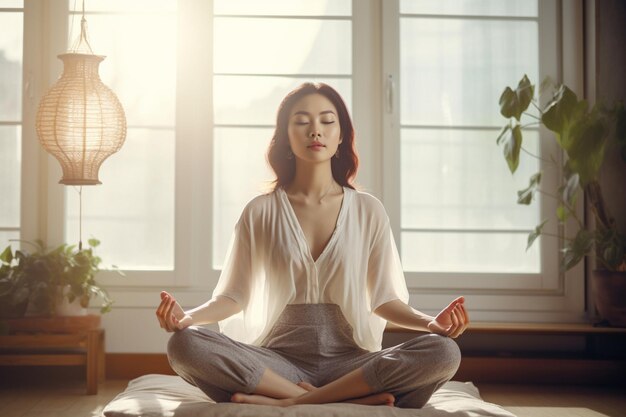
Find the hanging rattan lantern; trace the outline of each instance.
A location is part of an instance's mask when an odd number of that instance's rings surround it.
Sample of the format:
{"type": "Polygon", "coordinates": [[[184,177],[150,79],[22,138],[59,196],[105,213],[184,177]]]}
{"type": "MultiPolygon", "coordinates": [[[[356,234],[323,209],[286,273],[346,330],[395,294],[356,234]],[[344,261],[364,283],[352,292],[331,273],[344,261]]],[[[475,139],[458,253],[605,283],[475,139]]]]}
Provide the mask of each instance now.
{"type": "Polygon", "coordinates": [[[64,53],[58,56],[63,62],[64,68],[62,75],[41,100],[36,119],[36,128],[40,144],[60,162],[64,175],[59,182],[66,185],[90,185],[101,184],[98,178],[99,168],[105,159],[120,149],[126,137],[126,120],[123,108],[113,91],[103,84],[99,77],[98,68],[105,56],[94,55],[87,40],[86,25],[83,8],[80,40],[75,52],[64,53]]]}

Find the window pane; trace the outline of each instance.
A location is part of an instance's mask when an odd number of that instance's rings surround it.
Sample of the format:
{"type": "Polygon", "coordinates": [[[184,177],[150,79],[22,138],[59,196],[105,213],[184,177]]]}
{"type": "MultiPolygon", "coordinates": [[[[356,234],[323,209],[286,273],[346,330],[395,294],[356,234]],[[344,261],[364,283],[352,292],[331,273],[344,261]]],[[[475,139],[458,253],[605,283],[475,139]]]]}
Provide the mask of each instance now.
{"type": "MultiPolygon", "coordinates": [[[[93,236],[102,241],[99,253],[106,263],[115,264],[124,269],[173,269],[174,245],[174,168],[175,142],[173,129],[129,129],[126,141],[122,149],[104,162],[100,171],[100,179],[103,184],[95,187],[83,187],[83,242],[93,236]]],[[[67,187],[67,210],[66,241],[78,242],[78,213],[79,208],[78,193],[67,187]]]]}
{"type": "Polygon", "coordinates": [[[316,16],[351,16],[351,0],[267,0],[263,1],[253,0],[214,0],[214,13],[217,15],[221,14],[232,15],[269,15],[316,16]]]}
{"type": "MultiPolygon", "coordinates": [[[[479,229],[515,229],[530,230],[540,223],[537,201],[531,207],[517,204],[515,191],[527,188],[530,176],[540,170],[539,161],[533,158],[522,158],[516,174],[512,176],[502,154],[502,148],[495,145],[498,130],[401,129],[401,134],[402,228],[479,229]]],[[[539,154],[536,132],[525,132],[523,148],[535,155],[539,154]]]]}
{"type": "Polygon", "coordinates": [[[420,233],[402,232],[402,263],[405,271],[418,272],[447,272],[470,273],[474,272],[491,273],[540,273],[540,242],[538,241],[526,252],[527,234],[523,233],[508,234],[501,233],[420,233]]]}
{"type": "Polygon", "coordinates": [[[351,21],[303,19],[227,18],[216,17],[214,21],[214,69],[216,73],[247,74],[351,74],[351,21]]]}
{"type": "Polygon", "coordinates": [[[452,15],[512,16],[537,17],[537,0],[439,0],[435,1],[431,0],[400,0],[400,13],[417,14],[452,15]]]}
{"type": "Polygon", "coordinates": [[[2,252],[6,247],[10,245],[14,251],[19,248],[20,244],[19,242],[12,241],[10,240],[15,240],[20,239],[20,231],[0,231],[0,252],[2,252]]]}
{"type": "Polygon", "coordinates": [[[538,80],[538,23],[531,21],[491,21],[450,19],[404,18],[401,22],[401,124],[501,126],[503,120],[499,112],[498,99],[504,87],[511,84],[526,74],[533,80],[538,80]]]}
{"type": "MultiPolygon", "coordinates": [[[[103,82],[116,93],[126,113],[127,121],[130,126],[158,126],[173,127],[175,122],[176,54],[177,25],[176,14],[166,14],[144,15],[137,14],[127,15],[87,15],[89,37],[94,53],[108,57],[100,64],[100,75],[103,82]]],[[[72,40],[80,35],[80,17],[70,18],[70,24],[73,20],[72,40]]]]}
{"type": "Polygon", "coordinates": [[[12,12],[8,13],[0,13],[0,26],[2,34],[0,37],[0,121],[21,121],[22,96],[21,92],[22,76],[23,25],[23,13],[19,12],[12,12]]]}
{"type": "MultiPolygon", "coordinates": [[[[171,12],[177,9],[177,0],[134,0],[130,1],[126,0],[87,0],[85,3],[85,9],[86,13],[97,11],[135,12],[146,13],[171,12]]],[[[69,9],[75,11],[82,12],[82,1],[69,0],[69,9]]]]}
{"type": "Polygon", "coordinates": [[[20,227],[20,198],[21,176],[21,126],[0,126],[0,227],[20,227]]]}
{"type": "Polygon", "coordinates": [[[247,202],[254,197],[270,190],[271,182],[276,178],[266,162],[266,154],[273,132],[273,128],[215,128],[214,133],[214,216],[213,220],[214,230],[214,243],[213,264],[216,269],[220,269],[225,257],[228,244],[234,229],[235,224],[247,202]]]}
{"type": "Polygon", "coordinates": [[[274,125],[276,121],[276,115],[278,106],[287,93],[304,82],[324,82],[334,87],[342,96],[348,106],[351,102],[351,81],[347,79],[313,78],[315,79],[304,78],[237,76],[215,76],[213,88],[214,94],[214,105],[215,113],[214,120],[216,124],[233,124],[274,125]]]}

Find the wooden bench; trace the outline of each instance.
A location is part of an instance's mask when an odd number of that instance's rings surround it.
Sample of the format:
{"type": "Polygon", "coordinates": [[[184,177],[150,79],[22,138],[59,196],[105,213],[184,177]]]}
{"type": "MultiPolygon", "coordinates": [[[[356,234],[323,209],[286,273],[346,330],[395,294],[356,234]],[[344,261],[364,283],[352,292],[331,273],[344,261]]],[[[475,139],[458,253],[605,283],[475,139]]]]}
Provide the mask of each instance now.
{"type": "Polygon", "coordinates": [[[0,366],[85,366],[87,394],[97,394],[99,382],[103,382],[105,374],[104,330],[100,328],[100,316],[94,315],[87,316],[65,317],[5,319],[9,329],[9,334],[0,336],[0,366]]]}

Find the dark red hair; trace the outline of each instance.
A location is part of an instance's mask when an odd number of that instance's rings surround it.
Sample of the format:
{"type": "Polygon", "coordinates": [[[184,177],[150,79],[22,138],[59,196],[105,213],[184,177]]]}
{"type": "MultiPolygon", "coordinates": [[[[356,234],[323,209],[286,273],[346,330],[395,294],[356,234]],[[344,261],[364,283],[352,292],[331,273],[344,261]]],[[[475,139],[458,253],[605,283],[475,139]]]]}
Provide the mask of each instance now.
{"type": "Polygon", "coordinates": [[[353,182],[358,166],[358,158],[354,144],[354,128],[346,106],[343,100],[336,90],[324,83],[304,83],[289,93],[283,100],[278,108],[276,126],[267,154],[268,161],[276,176],[274,183],[274,189],[288,185],[293,179],[295,175],[296,165],[295,157],[287,158],[290,151],[288,132],[289,117],[295,103],[305,96],[313,94],[320,94],[330,100],[337,110],[339,119],[341,143],[338,149],[338,158],[333,156],[331,162],[332,176],[338,184],[354,189],[353,182]]]}

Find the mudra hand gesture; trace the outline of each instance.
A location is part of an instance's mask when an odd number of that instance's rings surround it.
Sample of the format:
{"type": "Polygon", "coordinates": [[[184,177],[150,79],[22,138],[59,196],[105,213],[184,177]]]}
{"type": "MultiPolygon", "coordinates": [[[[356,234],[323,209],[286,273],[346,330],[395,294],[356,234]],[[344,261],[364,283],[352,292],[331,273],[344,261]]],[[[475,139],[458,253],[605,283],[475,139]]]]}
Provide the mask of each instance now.
{"type": "Polygon", "coordinates": [[[464,305],[465,300],[464,297],[459,297],[454,300],[437,315],[428,325],[428,329],[433,333],[448,337],[455,338],[461,335],[469,325],[469,317],[464,305]]]}
{"type": "Polygon", "coordinates": [[[166,331],[171,332],[184,329],[192,324],[192,317],[185,313],[175,298],[165,291],[161,291],[161,302],[156,311],[156,315],[158,319],[161,328],[165,329],[166,331]]]}

